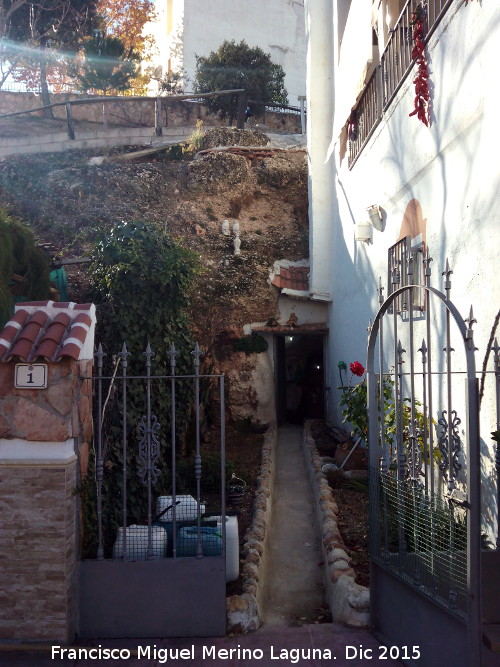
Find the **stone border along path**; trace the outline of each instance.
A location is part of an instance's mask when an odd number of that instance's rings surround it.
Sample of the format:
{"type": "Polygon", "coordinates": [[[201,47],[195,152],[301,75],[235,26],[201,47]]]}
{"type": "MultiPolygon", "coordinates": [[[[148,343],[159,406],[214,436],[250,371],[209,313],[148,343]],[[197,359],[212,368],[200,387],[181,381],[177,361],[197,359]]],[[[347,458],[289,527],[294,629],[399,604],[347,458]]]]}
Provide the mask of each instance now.
{"type": "Polygon", "coordinates": [[[356,573],[350,565],[351,560],[345,550],[345,546],[338,527],[338,506],[334,499],[332,490],[322,470],[323,462],[318,452],[312,435],[310,422],[306,422],[304,426],[304,435],[303,444],[308,464],[309,474],[315,500],[318,523],[322,530],[325,572],[328,600],[333,621],[352,627],[369,627],[369,617],[370,592],[368,588],[360,585],[355,582],[356,573]]]}
{"type": "MultiPolygon", "coordinates": [[[[356,583],[354,569],[350,567],[350,558],[347,553],[338,526],[338,508],[331,489],[321,469],[323,462],[319,455],[311,432],[310,423],[306,422],[303,433],[302,447],[313,498],[313,508],[321,531],[324,577],[327,601],[334,621],[351,627],[368,628],[369,614],[369,589],[356,583]]],[[[258,479],[252,524],[244,539],[242,573],[244,578],[242,595],[231,596],[227,600],[227,634],[240,634],[256,630],[263,624],[266,601],[266,590],[270,586],[265,584],[270,575],[270,535],[273,492],[275,484],[278,432],[275,424],[266,432],[262,453],[262,464],[258,479]]],[[[307,555],[316,562],[314,548],[307,555]]],[[[278,620],[271,611],[269,619],[272,623],[278,620]]],[[[281,548],[286,549],[289,545],[281,544],[281,548]]]]}
{"type": "Polygon", "coordinates": [[[243,594],[231,596],[227,599],[227,634],[240,634],[258,629],[262,623],[260,610],[263,592],[263,569],[267,544],[268,528],[271,517],[272,491],[274,483],[277,440],[277,428],[274,423],[267,431],[264,438],[261,467],[257,482],[252,523],[245,536],[242,550],[244,557],[242,568],[243,582],[243,594]]]}

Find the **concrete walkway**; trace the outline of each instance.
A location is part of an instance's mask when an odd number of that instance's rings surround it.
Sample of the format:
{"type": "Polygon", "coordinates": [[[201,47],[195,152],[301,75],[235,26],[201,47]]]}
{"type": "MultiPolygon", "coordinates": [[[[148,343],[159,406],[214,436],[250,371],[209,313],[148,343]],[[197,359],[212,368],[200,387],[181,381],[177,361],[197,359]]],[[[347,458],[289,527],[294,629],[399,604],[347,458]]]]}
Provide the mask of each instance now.
{"type": "Polygon", "coordinates": [[[264,622],[268,625],[294,625],[312,621],[320,614],[325,601],[320,533],[315,518],[312,493],[308,477],[302,449],[302,428],[295,426],[285,426],[279,429],[272,513],[268,542],[263,609],[264,622]]]}

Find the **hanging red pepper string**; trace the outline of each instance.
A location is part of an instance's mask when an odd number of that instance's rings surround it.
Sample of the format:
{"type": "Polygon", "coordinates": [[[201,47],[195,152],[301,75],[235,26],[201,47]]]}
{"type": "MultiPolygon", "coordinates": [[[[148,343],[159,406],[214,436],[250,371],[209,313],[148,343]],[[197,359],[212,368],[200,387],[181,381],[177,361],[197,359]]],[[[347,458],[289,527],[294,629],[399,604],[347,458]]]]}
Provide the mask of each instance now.
{"type": "Polygon", "coordinates": [[[417,75],[414,81],[415,87],[414,111],[409,114],[409,116],[417,115],[418,119],[422,121],[427,126],[429,125],[428,110],[430,96],[428,82],[429,75],[427,61],[425,56],[424,29],[425,12],[422,6],[418,6],[412,15],[410,23],[413,27],[413,39],[414,45],[412,51],[412,58],[416,60],[418,67],[417,75]]]}

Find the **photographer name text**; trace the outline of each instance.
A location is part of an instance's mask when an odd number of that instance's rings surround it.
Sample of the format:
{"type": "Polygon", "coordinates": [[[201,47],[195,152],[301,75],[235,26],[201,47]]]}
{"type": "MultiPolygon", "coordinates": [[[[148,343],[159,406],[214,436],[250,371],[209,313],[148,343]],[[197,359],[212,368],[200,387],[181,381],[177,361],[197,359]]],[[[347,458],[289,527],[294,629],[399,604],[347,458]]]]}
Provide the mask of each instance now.
{"type": "Polygon", "coordinates": [[[74,647],[52,646],[52,652],[51,656],[53,660],[115,660],[144,659],[155,660],[159,664],[164,664],[178,660],[212,660],[216,659],[223,660],[243,659],[259,661],[265,658],[275,660],[285,661],[291,664],[297,664],[304,660],[334,660],[341,658],[348,660],[417,660],[420,656],[419,646],[391,646],[365,647],[361,645],[347,645],[335,652],[329,649],[307,648],[282,648],[271,645],[266,650],[258,648],[243,648],[239,645],[233,648],[222,648],[214,645],[198,646],[193,645],[183,648],[165,648],[154,645],[140,646],[135,649],[121,648],[111,648],[100,646],[94,647],[74,647]]]}

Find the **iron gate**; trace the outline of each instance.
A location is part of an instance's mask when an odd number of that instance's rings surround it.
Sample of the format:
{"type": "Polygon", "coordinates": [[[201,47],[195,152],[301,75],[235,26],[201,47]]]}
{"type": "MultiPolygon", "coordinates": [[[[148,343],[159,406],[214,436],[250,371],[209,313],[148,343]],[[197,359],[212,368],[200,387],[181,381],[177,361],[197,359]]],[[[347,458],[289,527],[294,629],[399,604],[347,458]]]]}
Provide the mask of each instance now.
{"type": "Polygon", "coordinates": [[[480,495],[480,460],[478,386],[475,369],[472,313],[464,320],[450,299],[450,270],[448,264],[445,273],[445,294],[429,286],[429,259],[427,255],[424,285],[411,285],[412,261],[408,262],[408,279],[401,280],[398,266],[394,266],[390,296],[384,302],[381,284],[379,290],[380,309],[370,330],[367,363],[370,472],[371,623],[373,632],[389,646],[407,647],[398,654],[412,664],[437,667],[447,664],[466,667],[481,664],[480,561],[481,520],[480,495]]]}
{"type": "Polygon", "coordinates": [[[129,375],[129,354],[125,346],[114,358],[114,366],[109,373],[105,372],[105,355],[100,345],[96,356],[97,373],[93,378],[95,407],[94,464],[82,492],[85,557],[79,562],[79,636],[84,637],[136,637],[225,636],[226,596],[226,531],[225,480],[224,379],[222,375],[200,374],[200,349],[197,343],[194,350],[194,372],[190,375],[176,375],[177,350],[171,345],[169,374],[152,373],[154,352],[147,345],[143,375],[129,375]],[[203,402],[200,397],[211,389],[220,405],[218,447],[206,456],[201,435],[203,402]],[[180,440],[180,412],[192,412],[190,431],[180,440]],[[143,413],[134,424],[130,417],[143,413]],[[205,469],[205,463],[209,463],[210,480],[205,469]],[[190,442],[192,447],[191,455],[185,450],[190,442]]]}

